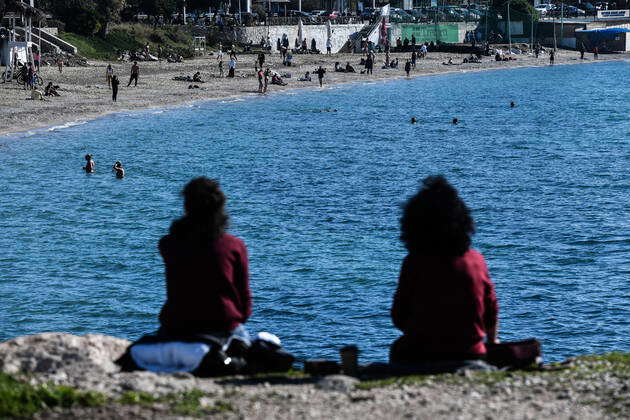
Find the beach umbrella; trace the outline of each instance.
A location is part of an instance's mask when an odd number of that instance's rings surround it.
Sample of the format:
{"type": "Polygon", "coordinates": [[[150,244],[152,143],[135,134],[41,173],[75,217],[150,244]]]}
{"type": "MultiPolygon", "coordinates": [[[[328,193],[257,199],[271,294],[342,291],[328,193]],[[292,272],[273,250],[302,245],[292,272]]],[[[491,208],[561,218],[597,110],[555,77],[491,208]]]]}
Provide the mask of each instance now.
{"type": "Polygon", "coordinates": [[[327,40],[331,40],[332,36],[332,28],[330,19],[329,18],[326,22],[327,38],[327,40]]]}
{"type": "Polygon", "coordinates": [[[304,38],[303,31],[303,24],[302,19],[299,19],[298,26],[298,37],[300,44],[304,38]]]}

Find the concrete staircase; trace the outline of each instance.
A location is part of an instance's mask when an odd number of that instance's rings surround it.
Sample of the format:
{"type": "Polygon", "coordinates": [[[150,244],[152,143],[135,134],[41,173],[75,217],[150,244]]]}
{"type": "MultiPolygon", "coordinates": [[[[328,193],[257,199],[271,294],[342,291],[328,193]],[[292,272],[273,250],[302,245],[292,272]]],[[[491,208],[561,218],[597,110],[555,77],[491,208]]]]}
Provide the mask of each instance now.
{"type": "Polygon", "coordinates": [[[365,38],[369,39],[376,29],[377,30],[380,24],[380,20],[377,19],[374,23],[369,23],[363,26],[363,28],[349,39],[339,51],[339,53],[351,53],[357,51],[357,45],[361,40],[365,38]]]}
{"type": "MultiPolygon", "coordinates": [[[[45,51],[58,53],[58,52],[62,51],[74,54],[77,54],[77,48],[71,44],[58,37],[38,28],[34,28],[31,30],[33,42],[40,43],[41,41],[42,49],[45,51]]],[[[15,27],[16,33],[20,36],[24,37],[25,32],[25,28],[21,27],[15,27]]]]}

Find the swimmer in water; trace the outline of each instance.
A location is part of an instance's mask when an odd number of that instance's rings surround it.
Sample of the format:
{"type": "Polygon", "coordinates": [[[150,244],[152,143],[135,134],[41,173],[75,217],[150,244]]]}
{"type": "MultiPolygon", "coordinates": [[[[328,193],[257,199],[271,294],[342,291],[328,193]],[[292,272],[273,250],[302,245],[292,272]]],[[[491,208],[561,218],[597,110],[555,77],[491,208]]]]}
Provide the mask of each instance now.
{"type": "Polygon", "coordinates": [[[417,123],[417,119],[414,117],[412,117],[411,120],[411,124],[415,124],[417,123]]]}
{"type": "Polygon", "coordinates": [[[452,123],[453,125],[457,125],[459,122],[460,121],[456,118],[453,118],[452,123]]]}
{"type": "Polygon", "coordinates": [[[95,169],[95,163],[93,159],[92,160],[93,155],[91,154],[86,154],[85,157],[86,162],[86,166],[82,169],[87,173],[93,173],[95,169]]]}
{"type": "Polygon", "coordinates": [[[517,105],[515,103],[513,100],[510,104],[510,107],[513,108],[517,105]]]}
{"type": "Polygon", "coordinates": [[[122,179],[125,175],[125,171],[123,167],[122,168],[122,164],[120,161],[116,161],[112,168],[116,175],[116,178],[122,179]]]}

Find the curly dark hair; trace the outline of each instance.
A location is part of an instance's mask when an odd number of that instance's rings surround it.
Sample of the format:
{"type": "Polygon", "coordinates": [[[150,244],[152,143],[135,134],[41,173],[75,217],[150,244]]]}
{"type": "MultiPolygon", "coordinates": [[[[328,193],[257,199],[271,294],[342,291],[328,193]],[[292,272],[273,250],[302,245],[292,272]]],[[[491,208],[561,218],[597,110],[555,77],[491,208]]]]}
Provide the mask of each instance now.
{"type": "Polygon", "coordinates": [[[226,198],[221,190],[218,182],[204,177],[199,177],[190,181],[183,189],[185,215],[181,218],[174,221],[170,228],[170,233],[174,238],[195,243],[199,245],[206,244],[216,239],[224,233],[227,228],[229,218],[225,211],[226,198]]]}
{"type": "Polygon", "coordinates": [[[410,253],[456,257],[463,255],[469,248],[471,244],[471,237],[475,231],[474,222],[470,214],[470,210],[459,196],[457,190],[441,175],[424,178],[418,193],[411,197],[403,206],[403,214],[401,218],[401,234],[400,238],[410,253]]]}

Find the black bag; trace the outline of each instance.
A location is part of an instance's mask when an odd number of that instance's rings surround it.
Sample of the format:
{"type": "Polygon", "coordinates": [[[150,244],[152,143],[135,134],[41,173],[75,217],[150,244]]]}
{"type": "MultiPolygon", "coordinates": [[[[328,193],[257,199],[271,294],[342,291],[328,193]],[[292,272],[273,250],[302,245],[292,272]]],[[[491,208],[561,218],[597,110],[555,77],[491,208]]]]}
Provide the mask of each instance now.
{"type": "Polygon", "coordinates": [[[291,369],[295,360],[294,356],[275,344],[262,340],[256,340],[252,342],[246,356],[247,364],[247,373],[285,372],[291,369]]]}
{"type": "Polygon", "coordinates": [[[527,367],[533,364],[538,364],[542,362],[542,354],[540,342],[536,339],[528,339],[523,341],[513,342],[506,342],[498,344],[486,344],[487,354],[487,362],[498,367],[521,368],[527,367]]]}

